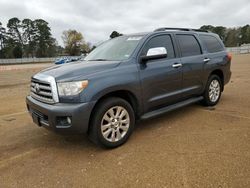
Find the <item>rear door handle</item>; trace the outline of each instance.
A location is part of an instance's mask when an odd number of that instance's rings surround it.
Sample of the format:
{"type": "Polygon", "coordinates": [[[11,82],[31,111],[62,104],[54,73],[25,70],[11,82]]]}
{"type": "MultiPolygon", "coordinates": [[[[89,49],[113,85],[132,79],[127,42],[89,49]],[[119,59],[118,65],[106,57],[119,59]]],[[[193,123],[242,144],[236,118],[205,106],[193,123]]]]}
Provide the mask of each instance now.
{"type": "Polygon", "coordinates": [[[204,58],[203,62],[204,61],[206,63],[210,61],[210,58],[204,58]]]}
{"type": "Polygon", "coordinates": [[[180,63],[175,63],[171,66],[174,68],[177,68],[182,67],[182,64],[180,63]]]}

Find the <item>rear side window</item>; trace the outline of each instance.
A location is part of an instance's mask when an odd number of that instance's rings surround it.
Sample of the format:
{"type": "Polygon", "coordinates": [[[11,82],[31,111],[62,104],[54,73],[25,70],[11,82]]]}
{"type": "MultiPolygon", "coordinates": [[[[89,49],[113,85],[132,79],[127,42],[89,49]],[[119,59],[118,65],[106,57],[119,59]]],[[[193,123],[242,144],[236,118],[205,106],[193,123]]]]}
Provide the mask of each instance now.
{"type": "Polygon", "coordinates": [[[147,42],[142,51],[142,56],[145,56],[150,48],[163,47],[165,47],[167,51],[167,59],[170,59],[175,57],[175,54],[172,41],[170,35],[159,35],[161,36],[156,36],[152,38],[147,42]]]}
{"type": "Polygon", "coordinates": [[[208,52],[210,53],[221,52],[219,51],[224,51],[224,48],[217,38],[213,36],[205,35],[200,35],[200,38],[203,43],[206,47],[208,52]]]}
{"type": "Polygon", "coordinates": [[[177,40],[179,41],[180,48],[182,56],[183,57],[198,55],[202,54],[201,53],[201,48],[196,38],[192,35],[182,35],[178,34],[177,36],[177,40]]]}

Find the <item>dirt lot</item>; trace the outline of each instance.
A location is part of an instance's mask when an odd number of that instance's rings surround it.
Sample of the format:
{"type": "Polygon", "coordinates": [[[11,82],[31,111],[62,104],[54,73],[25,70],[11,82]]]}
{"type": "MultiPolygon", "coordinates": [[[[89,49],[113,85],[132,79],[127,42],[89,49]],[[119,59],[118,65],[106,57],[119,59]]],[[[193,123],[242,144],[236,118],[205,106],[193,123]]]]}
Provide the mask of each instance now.
{"type": "Polygon", "coordinates": [[[206,108],[197,104],[186,107],[157,118],[139,123],[129,141],[121,147],[113,150],[105,150],[97,147],[84,136],[67,136],[57,135],[33,124],[25,108],[25,97],[29,91],[29,80],[31,75],[38,71],[41,67],[12,70],[7,70],[2,67],[0,73],[0,187],[121,187],[250,187],[250,76],[250,55],[235,56],[233,58],[232,68],[233,74],[231,81],[226,87],[220,103],[214,108],[206,108]]]}

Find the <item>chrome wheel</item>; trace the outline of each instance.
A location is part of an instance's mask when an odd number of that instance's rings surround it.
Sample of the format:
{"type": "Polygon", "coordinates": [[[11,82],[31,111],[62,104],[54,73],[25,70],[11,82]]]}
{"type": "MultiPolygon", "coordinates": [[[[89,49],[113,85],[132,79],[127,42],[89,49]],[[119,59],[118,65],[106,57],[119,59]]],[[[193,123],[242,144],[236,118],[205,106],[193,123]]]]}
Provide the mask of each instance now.
{"type": "Polygon", "coordinates": [[[219,81],[215,79],[210,83],[209,90],[209,98],[211,102],[215,102],[219,99],[221,90],[219,81]]]}
{"type": "Polygon", "coordinates": [[[117,142],[121,140],[127,133],[130,125],[130,119],[128,111],[125,108],[121,106],[117,106],[110,108],[104,115],[101,122],[101,132],[103,136],[107,141],[112,142],[117,142]]]}

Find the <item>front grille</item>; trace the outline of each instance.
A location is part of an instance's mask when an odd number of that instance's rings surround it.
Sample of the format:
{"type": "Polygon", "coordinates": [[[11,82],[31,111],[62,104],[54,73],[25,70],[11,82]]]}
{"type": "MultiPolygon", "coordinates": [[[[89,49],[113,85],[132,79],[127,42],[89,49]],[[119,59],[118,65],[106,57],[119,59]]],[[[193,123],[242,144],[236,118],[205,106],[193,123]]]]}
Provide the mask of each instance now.
{"type": "Polygon", "coordinates": [[[32,79],[31,82],[31,96],[36,99],[42,102],[49,103],[54,103],[52,89],[51,84],[49,82],[41,81],[36,79],[32,79]]]}

